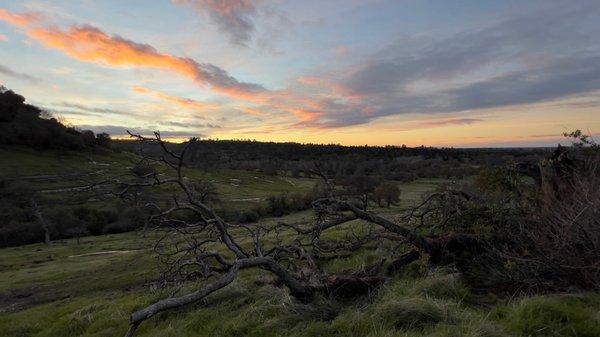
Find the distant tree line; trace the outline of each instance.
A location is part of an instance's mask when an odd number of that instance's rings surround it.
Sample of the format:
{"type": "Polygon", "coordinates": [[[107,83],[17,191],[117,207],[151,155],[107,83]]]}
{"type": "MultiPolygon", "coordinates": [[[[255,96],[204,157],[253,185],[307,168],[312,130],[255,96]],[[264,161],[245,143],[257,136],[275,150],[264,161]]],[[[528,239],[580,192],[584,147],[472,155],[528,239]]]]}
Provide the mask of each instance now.
{"type": "MultiPolygon", "coordinates": [[[[34,187],[24,181],[7,179],[0,179],[0,247],[13,246],[33,243],[44,242],[46,234],[50,240],[58,240],[70,238],[79,238],[84,236],[121,233],[141,228],[144,224],[148,215],[147,209],[128,200],[116,200],[101,207],[96,204],[90,203],[78,204],[63,199],[61,205],[35,191],[34,187]]],[[[86,195],[81,195],[76,198],[89,199],[86,195]]]]}
{"type": "MultiPolygon", "coordinates": [[[[432,178],[457,179],[476,174],[480,167],[503,165],[512,161],[533,163],[539,160],[549,150],[545,149],[469,149],[393,146],[352,146],[264,142],[241,140],[200,140],[192,145],[188,150],[186,165],[206,170],[216,170],[227,169],[257,171],[270,175],[288,175],[294,177],[313,177],[312,173],[306,168],[312,168],[316,162],[323,167],[327,174],[337,180],[346,180],[355,177],[369,176],[381,180],[393,180],[406,182],[421,178],[432,178]]],[[[121,149],[139,153],[140,149],[133,141],[114,141],[113,146],[121,149]]],[[[155,144],[145,144],[143,150],[145,154],[158,154],[162,150],[155,144]]],[[[186,144],[168,144],[174,151],[186,144]]]]}

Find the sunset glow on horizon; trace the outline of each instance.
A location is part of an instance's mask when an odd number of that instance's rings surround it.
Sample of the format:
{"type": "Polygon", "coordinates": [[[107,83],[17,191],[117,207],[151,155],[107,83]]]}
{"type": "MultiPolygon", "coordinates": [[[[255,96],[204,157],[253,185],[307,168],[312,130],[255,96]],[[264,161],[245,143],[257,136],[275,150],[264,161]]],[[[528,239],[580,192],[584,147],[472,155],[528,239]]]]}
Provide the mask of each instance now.
{"type": "Polygon", "coordinates": [[[48,1],[0,1],[0,83],[72,125],[121,138],[130,130],[146,134],[158,129],[165,137],[178,142],[191,137],[353,145],[386,145],[476,147],[552,146],[561,141],[562,134],[578,128],[596,136],[600,131],[600,2],[596,1],[395,1],[346,0],[316,1],[252,0],[70,1],[66,0],[48,1]]]}

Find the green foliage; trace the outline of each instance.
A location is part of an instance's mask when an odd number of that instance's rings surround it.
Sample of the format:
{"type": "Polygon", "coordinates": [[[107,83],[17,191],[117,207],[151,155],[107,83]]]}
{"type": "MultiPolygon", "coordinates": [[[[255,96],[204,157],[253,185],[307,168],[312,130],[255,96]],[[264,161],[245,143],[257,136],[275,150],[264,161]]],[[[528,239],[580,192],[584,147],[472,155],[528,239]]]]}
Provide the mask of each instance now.
{"type": "Polygon", "coordinates": [[[563,137],[564,136],[572,140],[572,145],[577,148],[583,148],[587,147],[593,150],[599,150],[600,145],[596,143],[592,136],[584,133],[578,129],[574,131],[569,133],[563,133],[563,137]]]}
{"type": "Polygon", "coordinates": [[[246,210],[239,212],[239,213],[236,220],[240,223],[252,223],[257,221],[260,219],[260,215],[258,211],[254,210],[246,210]]]}
{"type": "Polygon", "coordinates": [[[400,199],[401,192],[397,184],[393,182],[384,182],[375,188],[373,192],[373,197],[378,203],[380,207],[384,200],[389,208],[391,204],[397,204],[400,199]]]}
{"type": "Polygon", "coordinates": [[[264,216],[273,216],[278,217],[295,212],[309,209],[313,200],[315,199],[315,195],[311,192],[304,193],[286,193],[275,195],[271,195],[266,198],[267,204],[265,208],[259,207],[254,209],[257,214],[261,214],[264,216]]]}
{"type": "Polygon", "coordinates": [[[98,235],[103,234],[105,227],[110,223],[116,221],[118,216],[114,210],[100,210],[92,208],[82,206],[77,208],[73,210],[73,215],[86,227],[90,234],[94,235],[98,235]]]}
{"type": "Polygon", "coordinates": [[[86,148],[90,149],[100,145],[106,147],[110,138],[103,134],[98,140],[92,131],[87,131],[81,132],[71,127],[67,127],[55,118],[50,118],[49,113],[44,111],[37,107],[26,103],[24,97],[4,88],[0,88],[0,144],[20,145],[40,149],[63,149],[80,150],[86,148]]]}
{"type": "Polygon", "coordinates": [[[474,184],[476,187],[484,193],[494,197],[504,198],[512,196],[519,188],[522,184],[522,178],[517,172],[503,166],[493,167],[482,169],[475,179],[474,184]]]}
{"type": "Polygon", "coordinates": [[[35,193],[31,186],[23,182],[12,180],[0,180],[0,246],[8,246],[16,243],[20,244],[37,242],[43,239],[42,231],[33,214],[32,203],[32,199],[35,193]]]}

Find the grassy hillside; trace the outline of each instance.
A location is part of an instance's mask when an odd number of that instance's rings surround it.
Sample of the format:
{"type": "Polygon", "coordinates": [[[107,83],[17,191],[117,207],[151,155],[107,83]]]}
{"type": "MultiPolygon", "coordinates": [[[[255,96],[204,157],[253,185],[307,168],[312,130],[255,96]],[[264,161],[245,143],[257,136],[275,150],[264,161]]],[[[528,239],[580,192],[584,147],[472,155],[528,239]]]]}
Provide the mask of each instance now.
{"type": "MultiPolygon", "coordinates": [[[[25,181],[44,195],[53,196],[60,199],[61,195],[68,195],[69,189],[85,186],[96,181],[125,174],[139,161],[139,157],[129,152],[107,152],[43,151],[39,151],[28,148],[0,146],[0,177],[25,181]]],[[[272,176],[268,176],[257,172],[224,170],[207,172],[194,169],[186,171],[186,175],[191,179],[203,179],[214,183],[224,204],[237,208],[243,208],[264,200],[269,195],[287,192],[301,192],[311,190],[314,183],[313,179],[272,176]]]]}

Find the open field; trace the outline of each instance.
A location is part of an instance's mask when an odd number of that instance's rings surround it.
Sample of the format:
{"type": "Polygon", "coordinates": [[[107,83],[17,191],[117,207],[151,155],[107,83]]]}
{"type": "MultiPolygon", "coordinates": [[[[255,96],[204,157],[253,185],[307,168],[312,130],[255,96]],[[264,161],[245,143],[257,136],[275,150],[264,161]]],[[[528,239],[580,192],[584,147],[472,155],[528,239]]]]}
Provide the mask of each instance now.
{"type": "MultiPolygon", "coordinates": [[[[2,146],[0,150],[0,178],[20,180],[26,182],[45,197],[55,201],[71,196],[81,188],[85,188],[92,183],[113,177],[120,177],[129,173],[130,169],[141,159],[130,152],[119,152],[91,153],[63,151],[38,151],[26,148],[2,146]]],[[[248,209],[264,202],[267,196],[284,193],[307,192],[311,190],[317,180],[306,178],[296,178],[288,176],[271,176],[258,172],[234,170],[204,171],[197,169],[186,169],[185,174],[189,179],[211,181],[216,187],[224,209],[248,209]]],[[[399,183],[402,193],[400,205],[383,211],[396,211],[412,204],[425,193],[431,191],[441,185],[450,182],[447,179],[421,179],[408,183],[399,183]]],[[[165,172],[159,167],[159,172],[165,172]]]]}
{"type": "MultiPolygon", "coordinates": [[[[93,183],[114,177],[121,177],[128,174],[130,169],[141,159],[137,156],[128,152],[115,153],[111,152],[86,154],[82,152],[60,151],[40,151],[19,147],[5,147],[0,147],[0,178],[15,179],[26,182],[38,191],[45,197],[56,201],[68,197],[93,183]]],[[[288,192],[303,192],[310,191],[314,185],[315,179],[272,176],[265,175],[259,172],[224,170],[207,172],[189,168],[185,173],[189,179],[210,181],[215,185],[223,205],[227,209],[247,209],[257,204],[264,203],[266,196],[288,192]]],[[[164,168],[157,166],[159,172],[164,172],[164,168]]]]}

